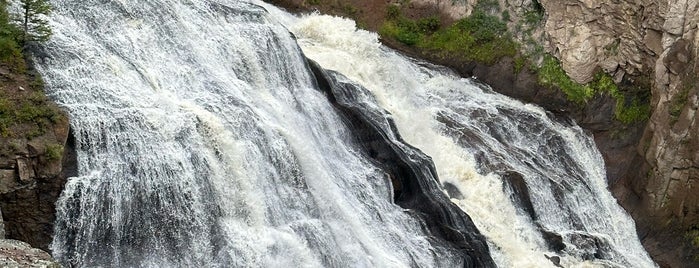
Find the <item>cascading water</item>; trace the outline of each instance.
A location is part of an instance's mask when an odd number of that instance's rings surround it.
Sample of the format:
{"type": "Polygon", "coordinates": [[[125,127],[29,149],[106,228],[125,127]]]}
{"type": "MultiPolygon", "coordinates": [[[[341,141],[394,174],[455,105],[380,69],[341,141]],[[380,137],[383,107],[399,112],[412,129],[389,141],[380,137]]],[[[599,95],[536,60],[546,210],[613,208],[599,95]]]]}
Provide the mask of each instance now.
{"type": "Polygon", "coordinates": [[[453,200],[469,214],[489,241],[496,260],[502,267],[546,267],[558,263],[564,266],[655,267],[639,241],[632,220],[618,205],[607,189],[603,161],[591,138],[574,124],[551,119],[542,109],[513,100],[495,93],[470,79],[460,79],[442,68],[414,61],[382,47],[374,34],[356,29],[353,21],[329,16],[311,15],[297,19],[277,13],[296,35],[305,54],[325,68],[336,70],[369,89],[376,97],[378,104],[392,114],[399,131],[407,142],[419,148],[433,158],[440,178],[453,200]]]}
{"type": "MultiPolygon", "coordinates": [[[[52,2],[55,7],[51,20],[55,35],[35,59],[47,85],[47,93],[69,111],[78,155],[78,176],[70,179],[57,205],[58,213],[52,250],[57,259],[68,266],[161,267],[346,267],[468,266],[492,263],[485,243],[474,228],[471,237],[481,240],[485,253],[473,257],[430,233],[420,217],[393,204],[390,178],[357,146],[352,132],[316,86],[316,82],[291,34],[281,25],[271,22],[264,8],[241,1],[193,1],[177,0],[139,1],[65,0],[52,2]]],[[[456,215],[453,219],[469,219],[456,215]]]]}
{"type": "Polygon", "coordinates": [[[45,79],[49,95],[69,111],[78,155],[78,176],[70,179],[57,205],[58,212],[52,251],[59,260],[68,266],[204,267],[426,267],[493,266],[488,249],[467,215],[453,205],[437,187],[430,159],[403,140],[420,148],[435,160],[436,170],[457,205],[470,214],[483,233],[498,264],[504,267],[553,266],[545,256],[561,256],[561,265],[593,264],[644,267],[654,266],[636,239],[633,224],[605,190],[603,164],[591,141],[578,128],[549,120],[543,111],[497,95],[431,67],[423,67],[381,47],[373,34],[355,30],[351,21],[314,15],[299,20],[261,2],[274,16],[257,5],[234,0],[157,0],[151,1],[57,0],[51,20],[54,36],[37,55],[37,67],[45,79]],[[369,90],[336,73],[315,68],[313,74],[291,34],[274,20],[285,22],[300,39],[306,54],[326,68],[338,70],[369,90]],[[500,177],[493,171],[509,171],[500,177]]]}

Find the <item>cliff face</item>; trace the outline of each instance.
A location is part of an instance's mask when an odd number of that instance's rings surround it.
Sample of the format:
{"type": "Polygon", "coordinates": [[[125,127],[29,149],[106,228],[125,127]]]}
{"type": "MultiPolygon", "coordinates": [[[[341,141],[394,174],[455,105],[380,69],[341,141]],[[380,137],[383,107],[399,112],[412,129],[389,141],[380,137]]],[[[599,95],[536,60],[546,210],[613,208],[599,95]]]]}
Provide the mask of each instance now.
{"type": "Polygon", "coordinates": [[[596,70],[601,68],[619,80],[625,76],[638,75],[651,77],[652,114],[637,148],[638,160],[614,187],[616,196],[636,219],[644,244],[660,264],[678,267],[693,257],[677,249],[679,244],[689,252],[694,251],[684,239],[687,233],[699,226],[699,197],[696,193],[699,186],[699,131],[696,114],[699,103],[697,96],[698,72],[697,57],[699,46],[697,27],[699,20],[699,1],[693,0],[669,1],[559,1],[541,0],[548,15],[544,30],[549,41],[547,48],[560,58],[564,69],[578,82],[588,82],[596,70]]]}
{"type": "MultiPolygon", "coordinates": [[[[69,171],[75,168],[75,157],[69,139],[69,124],[67,116],[55,104],[48,100],[42,91],[42,81],[30,72],[11,69],[4,65],[0,65],[0,206],[4,228],[2,237],[24,241],[36,247],[46,250],[52,238],[55,215],[55,203],[63,188],[69,171]],[[69,164],[72,168],[66,169],[69,164]]],[[[0,242],[0,263],[12,264],[9,259],[1,259],[13,254],[13,250],[4,251],[0,242]]],[[[18,244],[18,248],[27,248],[18,244]]]]}

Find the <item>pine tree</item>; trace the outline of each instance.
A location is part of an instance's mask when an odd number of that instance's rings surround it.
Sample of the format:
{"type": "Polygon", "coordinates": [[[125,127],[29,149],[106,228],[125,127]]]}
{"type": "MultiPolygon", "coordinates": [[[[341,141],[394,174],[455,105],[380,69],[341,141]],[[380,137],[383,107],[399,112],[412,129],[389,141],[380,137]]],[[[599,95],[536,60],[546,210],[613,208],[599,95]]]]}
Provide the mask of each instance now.
{"type": "Polygon", "coordinates": [[[31,42],[43,42],[48,40],[52,32],[45,17],[49,15],[52,9],[51,5],[49,4],[47,0],[20,0],[20,9],[22,13],[18,15],[18,23],[23,32],[22,33],[20,42],[25,45],[31,42]]]}

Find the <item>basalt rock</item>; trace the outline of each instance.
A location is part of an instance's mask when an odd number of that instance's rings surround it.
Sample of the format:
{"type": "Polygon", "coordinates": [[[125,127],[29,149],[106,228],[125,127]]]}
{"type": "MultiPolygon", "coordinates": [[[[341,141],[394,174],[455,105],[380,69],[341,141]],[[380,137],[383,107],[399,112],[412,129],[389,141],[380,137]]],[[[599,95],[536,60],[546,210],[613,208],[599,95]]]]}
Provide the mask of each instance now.
{"type": "Polygon", "coordinates": [[[367,89],[351,83],[339,73],[323,69],[314,62],[309,62],[320,88],[324,91],[333,105],[339,110],[345,120],[356,132],[355,138],[370,158],[387,173],[393,184],[395,204],[415,212],[416,217],[424,221],[434,239],[445,241],[454,247],[463,258],[465,267],[496,267],[492,259],[485,238],[476,227],[469,215],[455,205],[441,189],[435,168],[431,158],[402,140],[390,116],[376,104],[369,101],[371,94],[367,89]]]}

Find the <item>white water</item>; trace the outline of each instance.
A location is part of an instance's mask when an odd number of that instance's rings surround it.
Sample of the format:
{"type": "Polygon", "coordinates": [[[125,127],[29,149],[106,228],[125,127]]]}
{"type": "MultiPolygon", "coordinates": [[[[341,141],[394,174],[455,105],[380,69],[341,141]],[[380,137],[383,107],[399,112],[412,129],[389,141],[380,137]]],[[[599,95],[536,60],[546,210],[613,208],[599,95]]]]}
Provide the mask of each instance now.
{"type": "Polygon", "coordinates": [[[542,225],[556,233],[588,233],[604,238],[612,247],[606,260],[581,261],[584,250],[576,250],[573,242],[561,255],[564,266],[598,265],[644,267],[654,266],[638,242],[632,223],[605,189],[603,164],[590,139],[577,128],[549,121],[543,111],[482,90],[447,73],[420,66],[380,46],[374,34],[355,30],[352,21],[316,15],[298,19],[265,4],[273,19],[256,6],[233,0],[157,0],[153,1],[57,0],[51,22],[55,34],[37,60],[49,94],[69,111],[78,151],[79,176],[70,179],[58,204],[58,217],[52,251],[63,264],[75,266],[203,267],[458,267],[462,261],[456,251],[429,238],[421,222],[391,202],[392,189],[386,176],[352,142],[352,134],[323,95],[316,90],[300,51],[286,29],[275,22],[285,23],[298,36],[306,54],[327,68],[338,70],[370,89],[384,108],[392,113],[404,138],[434,158],[441,180],[455,185],[464,197],[452,199],[471,215],[488,239],[496,259],[502,267],[543,267],[553,265],[543,255],[552,255],[528,217],[512,203],[494,169],[516,170],[526,177],[542,225]],[[550,180],[569,187],[563,202],[558,205],[546,189],[550,180]],[[488,142],[460,145],[455,140],[467,129],[488,142]],[[556,163],[556,152],[571,160],[556,163]],[[570,209],[574,209],[579,222],[573,222],[570,209]]]}
{"type": "Polygon", "coordinates": [[[488,239],[496,261],[501,267],[548,267],[554,265],[545,256],[559,256],[564,267],[655,267],[638,240],[633,221],[619,206],[606,188],[604,163],[591,138],[579,128],[551,121],[543,110],[485,90],[469,79],[459,79],[448,72],[435,67],[422,65],[381,46],[375,34],[355,29],[354,21],[328,16],[310,15],[297,19],[279,12],[273,12],[297,36],[305,54],[325,68],[338,71],[372,91],[381,106],[392,114],[404,139],[433,157],[441,181],[456,186],[463,197],[454,197],[454,201],[473,218],[479,228],[488,239]],[[496,171],[516,171],[525,177],[539,223],[547,230],[562,235],[567,247],[561,254],[554,253],[546,245],[532,220],[511,199],[496,171]],[[595,256],[594,240],[580,239],[581,234],[603,240],[609,248],[602,247],[602,257],[595,256]]]}
{"type": "Polygon", "coordinates": [[[69,111],[77,148],[80,175],[69,180],[57,206],[58,218],[51,250],[56,258],[68,266],[159,267],[411,267],[456,267],[462,261],[452,249],[431,243],[420,222],[392,203],[390,181],[351,142],[351,131],[344,125],[323,94],[316,90],[299,49],[285,28],[270,21],[263,9],[240,1],[132,0],[55,0],[51,24],[55,35],[37,58],[38,68],[43,75],[49,95],[69,111]]]}

